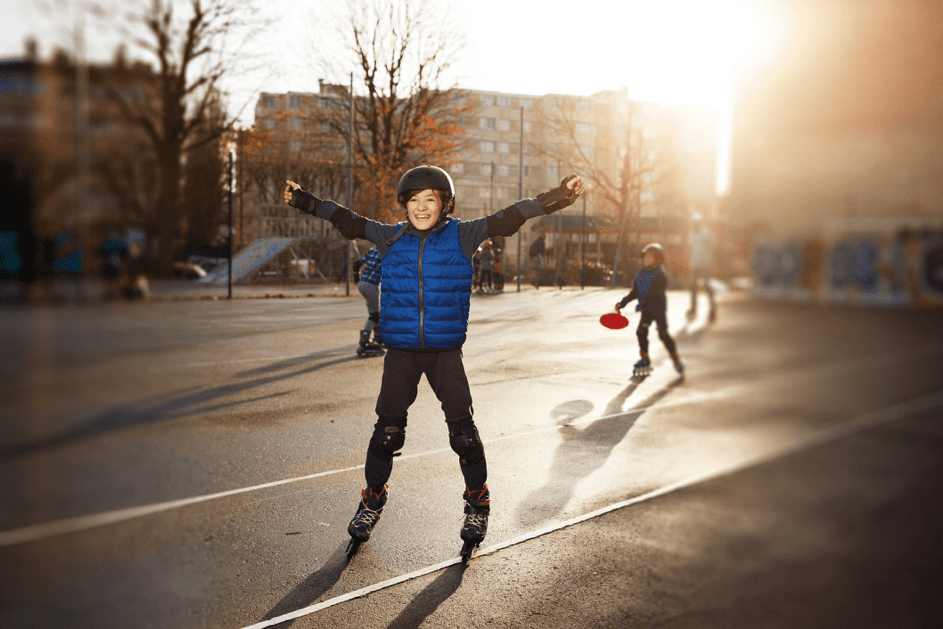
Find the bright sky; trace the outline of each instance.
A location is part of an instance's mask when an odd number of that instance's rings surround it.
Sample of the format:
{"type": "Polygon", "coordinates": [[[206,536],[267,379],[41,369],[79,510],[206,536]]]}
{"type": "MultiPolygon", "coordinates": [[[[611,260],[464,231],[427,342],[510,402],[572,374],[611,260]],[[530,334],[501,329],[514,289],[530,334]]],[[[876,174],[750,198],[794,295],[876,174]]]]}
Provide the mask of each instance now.
{"type": "MultiPolygon", "coordinates": [[[[448,27],[465,33],[467,44],[456,68],[459,87],[536,95],[551,93],[582,95],[626,87],[631,98],[669,103],[691,103],[717,106],[728,125],[730,113],[730,79],[734,64],[755,50],[763,38],[764,22],[748,9],[750,0],[580,0],[571,3],[554,0],[479,0],[461,5],[448,27]]],[[[265,0],[259,6],[276,21],[276,27],[255,45],[268,56],[266,73],[242,77],[228,85],[236,105],[249,103],[241,120],[251,125],[255,90],[273,92],[296,91],[316,92],[319,78],[347,81],[342,77],[328,77],[307,52],[313,45],[331,46],[313,25],[325,11],[336,12],[342,3],[337,0],[265,0]]],[[[0,57],[22,55],[24,38],[30,33],[38,38],[41,55],[48,56],[55,42],[71,43],[68,32],[56,31],[31,0],[0,3],[0,57]]],[[[88,55],[93,59],[110,59],[114,44],[98,33],[89,33],[88,55]]],[[[727,178],[724,139],[722,143],[718,189],[724,192],[727,178]]],[[[69,4],[61,0],[46,0],[67,15],[69,4]]],[[[59,23],[73,22],[67,17],[59,23]]]]}

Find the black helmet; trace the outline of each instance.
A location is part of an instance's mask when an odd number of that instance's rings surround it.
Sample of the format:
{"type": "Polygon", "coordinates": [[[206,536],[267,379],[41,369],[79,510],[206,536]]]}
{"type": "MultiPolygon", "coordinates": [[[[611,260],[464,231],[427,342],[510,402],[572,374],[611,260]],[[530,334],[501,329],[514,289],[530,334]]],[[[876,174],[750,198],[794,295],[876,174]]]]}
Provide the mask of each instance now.
{"type": "Polygon", "coordinates": [[[664,260],[664,251],[661,245],[657,243],[650,243],[643,248],[642,252],[642,256],[650,252],[654,254],[656,260],[656,264],[661,264],[664,260]]]}
{"type": "Polygon", "coordinates": [[[397,192],[397,201],[404,206],[408,200],[409,193],[415,190],[430,189],[439,190],[446,193],[448,197],[444,199],[443,216],[450,214],[454,210],[455,189],[453,181],[446,171],[436,166],[422,165],[408,170],[400,179],[397,192]]]}

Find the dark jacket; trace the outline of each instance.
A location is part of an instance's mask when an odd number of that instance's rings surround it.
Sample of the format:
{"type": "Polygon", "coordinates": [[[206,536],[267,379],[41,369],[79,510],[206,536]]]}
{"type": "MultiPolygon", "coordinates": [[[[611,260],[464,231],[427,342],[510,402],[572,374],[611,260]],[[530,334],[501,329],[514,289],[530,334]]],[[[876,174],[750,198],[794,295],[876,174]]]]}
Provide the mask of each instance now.
{"type": "Polygon", "coordinates": [[[666,289],[667,285],[667,276],[660,265],[656,265],[653,269],[645,266],[636,278],[631,292],[618,303],[620,309],[633,300],[638,299],[640,308],[643,313],[658,314],[664,314],[667,309],[666,289]]]}

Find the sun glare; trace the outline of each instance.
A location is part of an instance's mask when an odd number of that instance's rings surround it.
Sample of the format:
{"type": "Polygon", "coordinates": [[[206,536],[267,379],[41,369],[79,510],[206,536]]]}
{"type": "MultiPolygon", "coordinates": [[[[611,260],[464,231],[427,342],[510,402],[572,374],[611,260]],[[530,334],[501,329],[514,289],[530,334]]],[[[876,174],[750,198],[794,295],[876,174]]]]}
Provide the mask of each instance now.
{"type": "Polygon", "coordinates": [[[729,102],[731,78],[737,64],[756,48],[762,37],[760,20],[747,11],[741,1],[733,0],[708,3],[690,0],[670,0],[636,7],[632,20],[635,24],[629,41],[631,62],[627,82],[629,90],[662,102],[702,104],[722,106],[729,102]]]}

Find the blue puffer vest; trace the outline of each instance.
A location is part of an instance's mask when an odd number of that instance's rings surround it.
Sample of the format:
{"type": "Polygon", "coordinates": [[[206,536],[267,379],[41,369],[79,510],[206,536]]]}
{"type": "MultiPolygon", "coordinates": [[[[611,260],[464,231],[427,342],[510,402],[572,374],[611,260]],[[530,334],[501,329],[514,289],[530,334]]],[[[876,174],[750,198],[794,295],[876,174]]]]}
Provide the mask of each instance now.
{"type": "MultiPolygon", "coordinates": [[[[637,278],[638,296],[639,302],[647,298],[651,292],[654,280],[657,276],[665,274],[661,266],[657,265],[654,269],[650,269],[643,267],[637,278]]],[[[665,295],[661,295],[646,303],[644,307],[648,312],[659,313],[666,312],[667,307],[665,295]]]]}
{"type": "Polygon", "coordinates": [[[423,240],[407,231],[402,234],[390,247],[382,262],[381,327],[384,345],[399,349],[422,348],[457,348],[462,346],[466,338],[473,273],[472,263],[463,253],[459,237],[459,221],[450,218],[445,225],[441,225],[423,240]]]}

